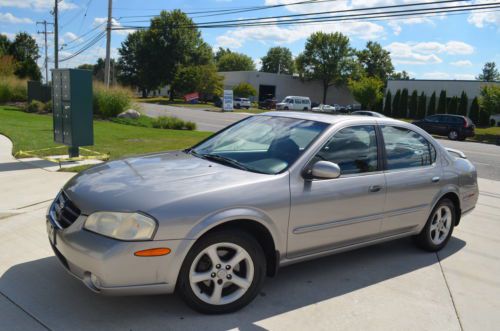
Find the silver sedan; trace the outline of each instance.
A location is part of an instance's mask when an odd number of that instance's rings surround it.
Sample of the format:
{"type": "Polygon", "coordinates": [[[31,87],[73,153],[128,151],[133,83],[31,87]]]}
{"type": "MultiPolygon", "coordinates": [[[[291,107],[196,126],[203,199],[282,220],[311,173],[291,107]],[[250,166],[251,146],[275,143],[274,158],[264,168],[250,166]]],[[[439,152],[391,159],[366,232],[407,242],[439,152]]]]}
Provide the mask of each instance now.
{"type": "Polygon", "coordinates": [[[271,112],[247,118],[217,133],[193,147],[183,151],[165,152],[109,162],[82,172],[67,183],[49,208],[47,215],[47,229],[51,246],[64,267],[94,291],[105,294],[152,294],[177,292],[192,308],[205,313],[226,313],[242,308],[255,298],[266,276],[274,276],[279,267],[306,260],[407,236],[414,236],[420,248],[433,252],[444,247],[464,215],[475,207],[478,197],[476,170],[462,153],[445,149],[424,131],[413,125],[387,118],[343,116],[293,112],[271,112]]]}

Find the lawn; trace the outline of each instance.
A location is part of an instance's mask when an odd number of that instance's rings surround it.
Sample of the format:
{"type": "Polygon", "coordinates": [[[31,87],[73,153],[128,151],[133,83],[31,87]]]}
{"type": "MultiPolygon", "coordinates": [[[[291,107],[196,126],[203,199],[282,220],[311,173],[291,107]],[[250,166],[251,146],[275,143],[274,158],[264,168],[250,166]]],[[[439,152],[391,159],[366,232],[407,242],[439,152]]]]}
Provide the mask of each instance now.
{"type": "MultiPolygon", "coordinates": [[[[158,151],[182,149],[193,145],[208,136],[209,132],[157,129],[120,124],[107,121],[94,120],[94,145],[87,148],[102,153],[109,153],[111,159],[115,159],[120,157],[154,152],[158,151]]],[[[62,146],[53,142],[52,125],[52,115],[40,115],[24,113],[16,108],[4,106],[0,106],[0,133],[9,137],[14,143],[13,154],[21,150],[26,151],[35,150],[52,147],[62,146]]],[[[42,156],[48,152],[40,152],[42,156]]]]}

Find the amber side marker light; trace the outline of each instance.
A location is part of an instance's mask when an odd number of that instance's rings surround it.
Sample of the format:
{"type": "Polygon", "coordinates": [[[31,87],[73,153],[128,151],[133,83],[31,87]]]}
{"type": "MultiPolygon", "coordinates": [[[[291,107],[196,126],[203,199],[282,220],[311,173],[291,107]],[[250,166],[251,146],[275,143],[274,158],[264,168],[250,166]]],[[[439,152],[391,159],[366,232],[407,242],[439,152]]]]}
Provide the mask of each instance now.
{"type": "Polygon", "coordinates": [[[171,249],[167,248],[154,248],[152,249],[148,249],[135,252],[134,255],[137,256],[144,257],[161,256],[169,254],[171,251],[171,249]]]}

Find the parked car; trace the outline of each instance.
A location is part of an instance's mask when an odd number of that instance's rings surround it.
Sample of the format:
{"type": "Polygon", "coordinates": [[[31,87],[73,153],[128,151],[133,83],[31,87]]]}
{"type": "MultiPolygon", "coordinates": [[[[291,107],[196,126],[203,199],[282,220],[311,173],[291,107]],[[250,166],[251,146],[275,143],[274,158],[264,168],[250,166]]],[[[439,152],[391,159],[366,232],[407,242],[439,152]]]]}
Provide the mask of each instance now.
{"type": "Polygon", "coordinates": [[[276,99],[266,99],[264,100],[259,102],[259,108],[262,109],[266,109],[270,110],[272,109],[276,109],[276,99]]]}
{"type": "Polygon", "coordinates": [[[310,97],[292,96],[288,96],[281,102],[276,104],[276,109],[279,110],[296,110],[298,111],[303,110],[308,111],[306,110],[311,110],[311,102],[309,98],[310,97]]]}
{"type": "Polygon", "coordinates": [[[251,101],[247,98],[242,98],[236,97],[238,98],[234,98],[233,105],[235,109],[239,109],[243,108],[248,109],[251,107],[251,101]]]}
{"type": "Polygon", "coordinates": [[[413,122],[413,124],[420,127],[431,134],[442,136],[447,136],[451,140],[464,140],[468,137],[473,137],[475,134],[475,126],[472,121],[472,120],[465,116],[446,114],[435,114],[427,117],[421,120],[413,122]]]}
{"type": "Polygon", "coordinates": [[[334,113],[336,112],[336,108],[333,106],[328,105],[324,104],[321,104],[317,107],[313,107],[312,110],[314,112],[334,113]]]}
{"type": "Polygon", "coordinates": [[[356,111],[357,110],[361,110],[361,105],[359,104],[350,104],[345,106],[345,110],[348,112],[356,111]]]}
{"type": "Polygon", "coordinates": [[[380,117],[385,117],[384,115],[377,112],[364,110],[359,110],[361,111],[354,111],[350,114],[353,115],[357,115],[366,116],[377,117],[382,118],[380,117]]]}
{"type": "Polygon", "coordinates": [[[274,276],[279,267],[330,254],[408,236],[414,236],[419,246],[434,253],[444,247],[464,215],[475,207],[478,197],[476,168],[459,152],[449,153],[427,133],[414,125],[393,119],[294,112],[270,112],[249,117],[222,130],[192,148],[111,161],[80,172],[65,185],[49,208],[46,223],[50,244],[63,267],[93,291],[104,294],[145,294],[178,292],[190,307],[205,313],[226,313],[242,308],[257,296],[266,276],[274,276]]]}
{"type": "Polygon", "coordinates": [[[492,114],[494,115],[490,115],[489,119],[490,121],[490,125],[493,126],[500,126],[500,114],[492,114]]]}

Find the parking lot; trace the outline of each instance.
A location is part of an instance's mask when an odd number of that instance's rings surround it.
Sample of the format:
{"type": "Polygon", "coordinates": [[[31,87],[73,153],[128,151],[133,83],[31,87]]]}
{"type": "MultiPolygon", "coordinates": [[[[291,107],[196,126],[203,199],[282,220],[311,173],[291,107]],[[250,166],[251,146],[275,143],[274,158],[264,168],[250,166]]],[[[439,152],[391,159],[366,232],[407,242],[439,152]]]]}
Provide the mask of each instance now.
{"type": "Polygon", "coordinates": [[[176,296],[105,297],[94,294],[65,272],[53,254],[46,238],[44,218],[46,208],[57,191],[72,175],[68,173],[50,173],[14,159],[10,156],[10,142],[3,137],[0,141],[0,179],[2,186],[0,197],[0,308],[0,330],[81,330],[85,329],[132,330],[218,330],[237,328],[243,330],[302,330],[313,325],[315,330],[330,330],[335,329],[362,330],[496,330],[500,322],[500,283],[497,276],[500,272],[500,242],[496,236],[500,229],[500,188],[497,181],[480,179],[480,198],[477,208],[465,218],[447,247],[437,254],[423,252],[415,247],[409,238],[282,268],[277,277],[268,279],[259,297],[249,306],[237,313],[219,316],[204,316],[192,311],[176,296]]]}

